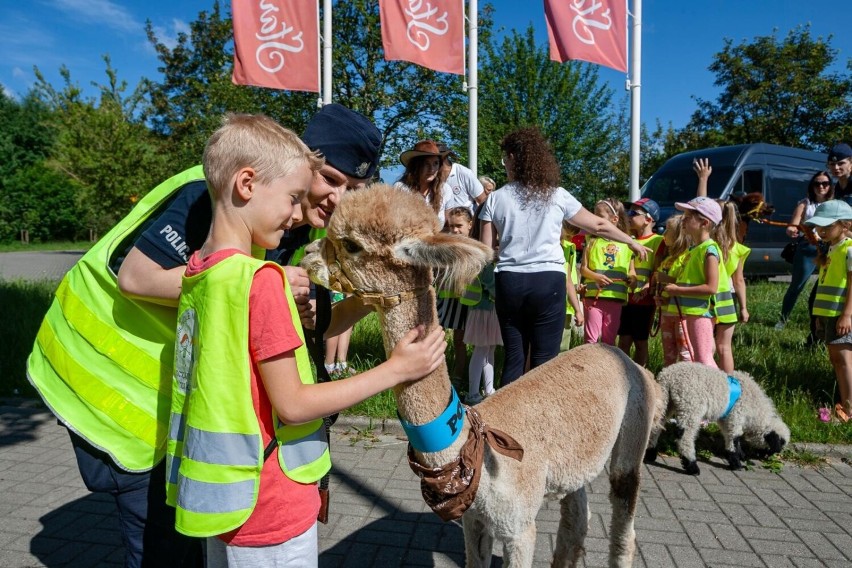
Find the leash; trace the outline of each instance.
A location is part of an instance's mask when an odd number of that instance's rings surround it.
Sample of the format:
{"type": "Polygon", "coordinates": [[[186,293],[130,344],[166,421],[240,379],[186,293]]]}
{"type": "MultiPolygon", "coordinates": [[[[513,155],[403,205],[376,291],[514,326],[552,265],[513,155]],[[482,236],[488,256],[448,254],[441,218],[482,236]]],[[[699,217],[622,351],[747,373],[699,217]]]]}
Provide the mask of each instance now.
{"type": "MultiPolygon", "coordinates": [[[[795,226],[798,230],[810,244],[815,245],[818,241],[816,236],[814,233],[813,228],[800,224],[795,226]]],[[[756,223],[779,227],[785,227],[791,226],[791,224],[778,221],[774,221],[767,219],[753,219],[756,223]]]]}
{"type": "Polygon", "coordinates": [[[681,305],[677,296],[670,296],[670,299],[673,299],[677,308],[678,314],[679,324],[684,341],[692,361],[695,361],[695,355],[690,341],[685,319],[682,313],[681,305]]]}

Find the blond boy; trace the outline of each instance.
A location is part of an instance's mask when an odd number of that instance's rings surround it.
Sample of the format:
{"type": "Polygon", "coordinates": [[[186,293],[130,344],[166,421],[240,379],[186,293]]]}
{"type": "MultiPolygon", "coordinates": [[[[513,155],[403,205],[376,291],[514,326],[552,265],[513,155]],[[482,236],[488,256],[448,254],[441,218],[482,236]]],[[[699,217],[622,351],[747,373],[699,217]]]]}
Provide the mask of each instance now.
{"type": "Polygon", "coordinates": [[[322,419],[395,385],[424,377],[443,361],[444,343],[440,327],[415,344],[421,328],[412,329],[383,365],[345,380],[315,385],[294,301],[281,267],[251,257],[252,250],[275,248],[286,229],[302,218],[298,205],[324,162],[293,133],[263,115],[228,115],[208,142],[204,152],[204,172],[213,203],[213,218],[207,241],[191,257],[183,280],[178,315],[175,368],[167,460],[167,498],[176,508],[176,530],[191,536],[207,537],[207,566],[317,566],[316,519],[320,504],[316,483],[331,467],[322,419]]]}

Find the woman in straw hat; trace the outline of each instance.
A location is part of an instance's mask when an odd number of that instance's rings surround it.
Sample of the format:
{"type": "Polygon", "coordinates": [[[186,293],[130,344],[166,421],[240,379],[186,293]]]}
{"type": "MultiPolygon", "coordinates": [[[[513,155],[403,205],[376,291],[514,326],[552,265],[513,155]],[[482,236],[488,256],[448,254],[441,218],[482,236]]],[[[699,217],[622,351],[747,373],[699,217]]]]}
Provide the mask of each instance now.
{"type": "Polygon", "coordinates": [[[440,152],[437,144],[432,140],[427,139],[416,143],[413,148],[404,152],[400,156],[400,162],[405,166],[405,170],[399,181],[396,182],[395,187],[401,187],[422,195],[437,214],[442,225],[445,221],[444,212],[444,196],[442,190],[443,180],[440,172],[447,152],[440,152]]]}

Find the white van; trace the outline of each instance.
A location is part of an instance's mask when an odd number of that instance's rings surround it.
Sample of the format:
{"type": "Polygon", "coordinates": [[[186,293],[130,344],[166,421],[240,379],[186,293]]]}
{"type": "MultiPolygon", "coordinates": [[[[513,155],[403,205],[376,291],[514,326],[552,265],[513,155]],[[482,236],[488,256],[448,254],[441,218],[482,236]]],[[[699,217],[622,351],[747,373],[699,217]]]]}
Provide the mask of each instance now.
{"type": "MultiPolygon", "coordinates": [[[[788,223],[797,202],[807,196],[807,185],[813,175],[820,170],[826,170],[827,154],[794,148],[761,143],[712,148],[678,154],[667,161],[643,186],[641,195],[655,200],[661,207],[661,218],[657,228],[661,231],[665,221],[674,211],[674,202],[685,202],[696,196],[697,177],[693,169],[693,159],[707,158],[712,169],[708,184],[708,197],[727,199],[734,195],[742,195],[753,192],[762,192],[765,200],[776,208],[771,220],[788,223]]],[[[745,244],[753,250],[744,267],[746,276],[771,276],[788,273],[791,266],[780,257],[780,252],[789,241],[783,227],[750,222],[745,244]]]]}

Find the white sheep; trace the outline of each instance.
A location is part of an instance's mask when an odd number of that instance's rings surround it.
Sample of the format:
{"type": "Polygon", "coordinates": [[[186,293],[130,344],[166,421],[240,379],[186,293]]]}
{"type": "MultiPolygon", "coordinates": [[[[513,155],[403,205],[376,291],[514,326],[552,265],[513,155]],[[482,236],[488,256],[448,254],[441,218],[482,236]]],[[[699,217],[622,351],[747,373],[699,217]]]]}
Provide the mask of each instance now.
{"type": "Polygon", "coordinates": [[[741,395],[726,415],[731,397],[728,376],[724,371],[695,362],[680,362],[663,369],[657,376],[659,388],[655,418],[645,458],[646,464],[655,461],[657,454],[656,444],[668,418],[673,416],[677,421],[679,438],[677,444],[683,466],[687,474],[696,475],[701,474],[695,456],[695,441],[703,419],[718,422],[724,438],[727,460],[732,470],[741,469],[744,456],[741,443],[744,438],[752,447],[767,450],[770,455],[780,452],[790,439],[790,431],[777,412],[772,401],[746,372],[735,371],[730,375],[741,385],[741,395]]]}

